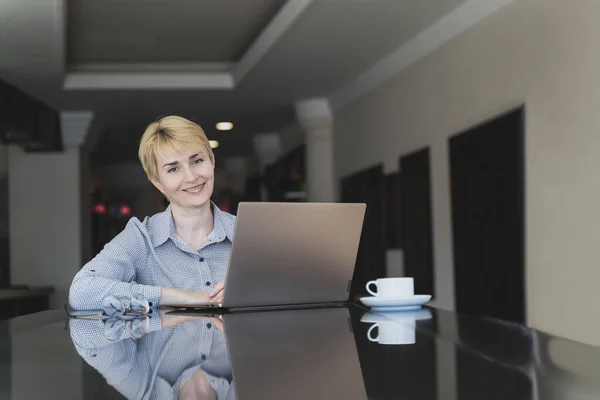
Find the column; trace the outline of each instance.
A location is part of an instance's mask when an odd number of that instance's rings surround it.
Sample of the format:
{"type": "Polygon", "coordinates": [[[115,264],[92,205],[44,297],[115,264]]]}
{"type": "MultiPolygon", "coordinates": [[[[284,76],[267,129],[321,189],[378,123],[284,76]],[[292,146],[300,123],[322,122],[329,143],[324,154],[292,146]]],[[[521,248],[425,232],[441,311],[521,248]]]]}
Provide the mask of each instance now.
{"type": "Polygon", "coordinates": [[[91,120],[90,114],[83,118],[81,113],[71,114],[68,113],[61,115],[64,152],[27,153],[18,146],[10,146],[8,154],[8,162],[10,253],[10,275],[12,284],[27,284],[33,286],[54,286],[55,293],[51,301],[51,307],[61,307],[67,300],[68,290],[73,276],[80,268],[89,254],[89,169],[87,152],[81,148],[91,120]]]}
{"type": "Polygon", "coordinates": [[[306,171],[309,201],[316,202],[334,202],[336,198],[335,182],[333,158],[333,117],[330,105],[327,99],[311,99],[296,103],[296,110],[297,118],[304,131],[306,151],[306,171]]]}
{"type": "Polygon", "coordinates": [[[8,181],[8,146],[0,144],[0,284],[4,286],[10,284],[10,271],[9,250],[8,246],[10,242],[9,239],[9,226],[8,181]]]}
{"type": "MultiPolygon", "coordinates": [[[[261,134],[256,134],[253,138],[253,142],[256,154],[259,160],[259,165],[261,177],[264,176],[266,166],[275,162],[281,154],[281,144],[279,134],[275,133],[263,133],[261,134]]],[[[261,187],[261,201],[268,201],[268,196],[266,188],[263,184],[261,187]]]]}

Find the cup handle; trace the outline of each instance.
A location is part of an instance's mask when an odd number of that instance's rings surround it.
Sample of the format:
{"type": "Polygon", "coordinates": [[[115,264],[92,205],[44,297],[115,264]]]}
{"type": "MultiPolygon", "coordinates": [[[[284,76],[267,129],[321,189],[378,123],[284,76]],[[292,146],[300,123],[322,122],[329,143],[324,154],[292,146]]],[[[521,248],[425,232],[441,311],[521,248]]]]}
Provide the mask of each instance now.
{"type": "Polygon", "coordinates": [[[378,323],[376,323],[370,327],[367,333],[367,336],[370,341],[374,342],[378,342],[378,336],[374,338],[372,336],[371,338],[371,333],[374,328],[377,327],[378,327],[378,323]]]}
{"type": "Polygon", "coordinates": [[[373,292],[369,287],[372,283],[373,284],[377,287],[377,284],[375,280],[371,280],[373,281],[369,281],[366,285],[366,289],[368,293],[369,292],[372,296],[376,296],[378,295],[377,292],[373,292]]]}

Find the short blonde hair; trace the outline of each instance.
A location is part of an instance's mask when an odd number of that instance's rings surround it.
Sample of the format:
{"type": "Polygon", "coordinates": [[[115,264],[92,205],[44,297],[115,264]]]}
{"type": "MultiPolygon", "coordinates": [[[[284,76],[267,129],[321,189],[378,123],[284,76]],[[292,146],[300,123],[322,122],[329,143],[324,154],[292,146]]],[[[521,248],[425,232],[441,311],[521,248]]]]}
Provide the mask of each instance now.
{"type": "Polygon", "coordinates": [[[144,169],[148,177],[152,179],[158,179],[157,152],[167,149],[172,149],[179,152],[192,151],[196,151],[209,157],[212,164],[214,165],[214,155],[208,139],[202,128],[197,124],[182,117],[176,116],[166,116],[149,125],[142,136],[140,143],[138,155],[144,169]]]}

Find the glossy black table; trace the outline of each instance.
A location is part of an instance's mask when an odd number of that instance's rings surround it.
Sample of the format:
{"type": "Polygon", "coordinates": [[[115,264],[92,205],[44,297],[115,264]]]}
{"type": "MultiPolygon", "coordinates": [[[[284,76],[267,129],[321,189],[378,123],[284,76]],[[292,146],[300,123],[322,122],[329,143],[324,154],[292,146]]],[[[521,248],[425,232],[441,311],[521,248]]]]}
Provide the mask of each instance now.
{"type": "Polygon", "coordinates": [[[348,307],[239,313],[213,317],[181,313],[174,315],[163,311],[140,323],[117,325],[94,320],[68,319],[63,311],[48,311],[0,322],[0,399],[107,399],[118,398],[171,399],[423,399],[600,399],[600,349],[544,334],[518,325],[427,308],[401,313],[377,314],[352,304],[348,307]]]}

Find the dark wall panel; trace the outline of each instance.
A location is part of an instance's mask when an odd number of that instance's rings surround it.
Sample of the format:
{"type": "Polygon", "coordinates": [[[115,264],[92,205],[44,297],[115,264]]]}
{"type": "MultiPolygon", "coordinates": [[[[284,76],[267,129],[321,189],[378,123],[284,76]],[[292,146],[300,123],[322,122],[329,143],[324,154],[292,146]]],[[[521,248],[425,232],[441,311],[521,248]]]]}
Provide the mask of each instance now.
{"type": "Polygon", "coordinates": [[[401,187],[401,232],[403,244],[405,275],[415,279],[415,294],[434,294],[433,236],[432,229],[431,190],[430,165],[430,156],[429,147],[400,157],[401,187]]]}
{"type": "Polygon", "coordinates": [[[491,316],[521,323],[525,322],[524,220],[524,108],[519,108],[485,122],[449,139],[451,171],[451,185],[456,305],[458,312],[491,316]]]}

